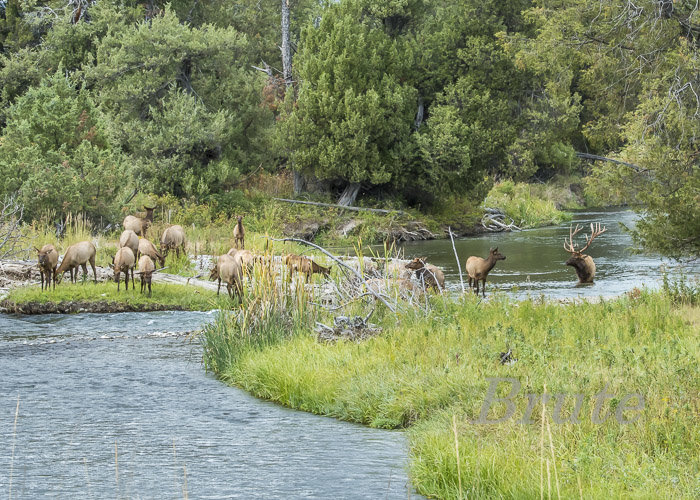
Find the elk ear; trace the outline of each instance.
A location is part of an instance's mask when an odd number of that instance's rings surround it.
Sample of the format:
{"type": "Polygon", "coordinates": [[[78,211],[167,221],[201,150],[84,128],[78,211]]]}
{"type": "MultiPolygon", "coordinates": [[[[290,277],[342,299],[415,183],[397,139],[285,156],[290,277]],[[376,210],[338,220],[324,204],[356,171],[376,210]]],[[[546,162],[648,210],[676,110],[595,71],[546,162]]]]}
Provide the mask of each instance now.
{"type": "Polygon", "coordinates": [[[41,252],[38,248],[34,246],[34,248],[39,254],[41,252]]]}
{"type": "Polygon", "coordinates": [[[498,250],[498,247],[496,247],[492,250],[495,252],[499,251],[498,250]]]}

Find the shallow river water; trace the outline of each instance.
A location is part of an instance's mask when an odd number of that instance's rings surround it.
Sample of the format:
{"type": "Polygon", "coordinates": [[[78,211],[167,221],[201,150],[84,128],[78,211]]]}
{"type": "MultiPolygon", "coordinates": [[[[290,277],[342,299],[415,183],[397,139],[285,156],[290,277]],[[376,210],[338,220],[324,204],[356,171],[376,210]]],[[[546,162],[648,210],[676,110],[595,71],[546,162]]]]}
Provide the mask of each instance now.
{"type": "MultiPolygon", "coordinates": [[[[690,265],[679,266],[676,262],[661,258],[657,255],[639,255],[631,252],[632,240],[619,224],[634,227],[636,216],[631,210],[591,210],[575,212],[572,224],[581,224],[584,228],[575,239],[581,248],[584,239],[582,233],[590,234],[590,223],[598,222],[607,227],[607,231],[593,241],[587,253],[593,257],[597,268],[594,284],[577,286],[577,277],[574,269],[564,264],[570,254],[563,249],[564,239],[569,237],[569,223],[553,226],[516,232],[486,234],[481,236],[455,239],[455,245],[463,272],[467,257],[473,255],[488,257],[489,247],[498,247],[500,252],[506,256],[506,261],[499,261],[489,274],[487,281],[487,297],[491,291],[498,290],[516,298],[537,297],[541,295],[555,299],[577,297],[617,296],[636,287],[658,288],[662,282],[662,268],[675,278],[682,272],[687,276],[700,276],[700,260],[690,265]]],[[[425,256],[429,262],[443,268],[445,275],[447,288],[456,291],[461,289],[458,269],[451,242],[447,239],[404,243],[401,247],[406,258],[425,256]]],[[[465,273],[464,284],[468,286],[465,273]]]]}
{"type": "Polygon", "coordinates": [[[162,312],[140,313],[21,316],[0,315],[0,498],[372,498],[408,498],[406,469],[407,455],[405,436],[400,432],[382,431],[290,410],[252,397],[203,373],[200,347],[186,335],[214,317],[212,313],[162,312]]]}

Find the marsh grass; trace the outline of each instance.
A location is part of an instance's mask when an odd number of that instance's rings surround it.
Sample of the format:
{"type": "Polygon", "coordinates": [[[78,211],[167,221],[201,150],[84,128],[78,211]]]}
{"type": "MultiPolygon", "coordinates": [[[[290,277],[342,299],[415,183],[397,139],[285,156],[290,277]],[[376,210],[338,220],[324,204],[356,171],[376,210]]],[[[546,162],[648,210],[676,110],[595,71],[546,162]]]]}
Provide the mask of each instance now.
{"type": "MultiPolygon", "coordinates": [[[[431,297],[428,310],[406,309],[398,317],[382,313],[372,318],[384,327],[384,334],[361,343],[319,344],[311,332],[309,318],[301,316],[291,326],[275,319],[268,330],[276,339],[251,344],[249,331],[239,327],[236,334],[247,343],[225,362],[209,368],[218,370],[221,377],[259,396],[295,408],[384,428],[410,427],[411,479],[421,494],[438,498],[556,498],[558,491],[562,498],[689,498],[700,493],[697,475],[700,465],[696,444],[700,439],[700,428],[697,424],[700,350],[696,326],[676,311],[672,298],[665,294],[644,292],[609,301],[564,305],[530,301],[516,303],[499,296],[482,303],[470,295],[456,301],[442,297],[431,297]],[[512,377],[522,382],[514,418],[499,424],[481,425],[470,423],[479,416],[489,382],[487,377],[512,377]],[[551,424],[553,402],[533,410],[530,424],[519,424],[528,402],[525,393],[585,395],[579,423],[551,424]],[[606,402],[605,411],[613,413],[625,394],[642,393],[646,403],[638,421],[621,425],[614,417],[599,425],[591,421],[595,395],[604,389],[615,396],[606,402]],[[511,348],[517,361],[512,365],[499,364],[499,354],[511,348]]],[[[569,416],[574,406],[574,397],[565,399],[562,415],[569,416]]],[[[488,417],[502,416],[506,407],[500,403],[488,417]]],[[[230,335],[230,325],[221,324],[219,336],[230,335]]],[[[507,383],[497,391],[502,398],[509,392],[507,383]]]]}
{"type": "Polygon", "coordinates": [[[123,281],[119,292],[114,281],[93,283],[90,270],[88,282],[79,282],[75,284],[63,283],[57,286],[55,290],[43,291],[38,287],[34,286],[21,287],[11,290],[7,299],[16,303],[26,303],[30,302],[45,303],[50,302],[55,303],[73,301],[100,302],[116,302],[132,305],[153,304],[178,306],[188,310],[202,310],[206,311],[221,308],[230,308],[236,304],[224,294],[217,297],[216,293],[208,290],[180,285],[157,283],[152,283],[152,297],[140,293],[140,282],[137,276],[135,283],[135,290],[131,288],[131,280],[129,284],[129,290],[125,291],[123,281]]]}

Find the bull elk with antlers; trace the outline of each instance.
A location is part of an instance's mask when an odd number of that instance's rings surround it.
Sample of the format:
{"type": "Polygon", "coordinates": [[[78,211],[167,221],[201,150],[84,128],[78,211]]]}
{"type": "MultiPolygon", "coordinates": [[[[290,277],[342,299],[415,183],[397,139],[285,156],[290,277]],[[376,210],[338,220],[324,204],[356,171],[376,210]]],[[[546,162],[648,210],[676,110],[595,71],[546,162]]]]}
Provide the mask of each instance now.
{"type": "Polygon", "coordinates": [[[595,224],[591,223],[591,233],[590,237],[584,235],[586,239],[586,244],[582,249],[578,250],[576,245],[573,241],[573,237],[583,229],[578,223],[575,230],[570,225],[570,234],[568,242],[565,237],[564,249],[571,253],[571,257],[566,261],[566,265],[574,267],[578,276],[580,284],[585,283],[592,283],[596,272],[596,267],[592,257],[583,253],[588,248],[595,238],[606,231],[606,227],[601,228],[600,222],[595,224]]]}

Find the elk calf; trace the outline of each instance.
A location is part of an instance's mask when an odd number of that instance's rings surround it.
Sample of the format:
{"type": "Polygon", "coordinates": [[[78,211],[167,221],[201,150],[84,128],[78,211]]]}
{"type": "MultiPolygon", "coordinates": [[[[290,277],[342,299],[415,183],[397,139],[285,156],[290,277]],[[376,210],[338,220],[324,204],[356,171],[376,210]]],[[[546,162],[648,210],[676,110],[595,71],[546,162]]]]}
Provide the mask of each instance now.
{"type": "Polygon", "coordinates": [[[499,260],[504,260],[507,258],[499,252],[498,247],[489,249],[489,256],[485,259],[475,256],[471,256],[466,260],[465,269],[469,278],[469,288],[475,288],[476,295],[478,295],[479,289],[479,281],[482,281],[482,296],[485,297],[485,286],[487,275],[499,260]]]}
{"type": "Polygon", "coordinates": [[[242,298],[242,271],[240,262],[228,254],[225,254],[218,257],[216,264],[210,273],[210,280],[218,280],[217,295],[219,295],[222,279],[227,285],[227,290],[230,297],[233,297],[233,291],[237,294],[239,298],[242,298]]]}
{"type": "Polygon", "coordinates": [[[245,233],[242,222],[243,216],[237,216],[237,223],[233,230],[234,244],[235,248],[239,249],[239,241],[240,243],[240,249],[244,249],[244,241],[245,233]]]}
{"type": "Polygon", "coordinates": [[[427,264],[426,257],[420,257],[418,258],[414,258],[412,261],[405,265],[405,268],[414,271],[419,281],[423,282],[427,288],[433,288],[439,291],[444,290],[444,273],[434,265],[427,264]]]}
{"type": "Polygon", "coordinates": [[[185,236],[184,229],[179,225],[174,225],[167,228],[164,232],[161,238],[161,251],[165,257],[169,251],[175,249],[177,257],[179,257],[180,249],[185,253],[185,236]]]}
{"type": "Polygon", "coordinates": [[[88,241],[83,241],[70,246],[67,250],[62,261],[55,274],[55,278],[60,285],[63,275],[66,271],[70,271],[71,281],[73,284],[77,279],[77,267],[81,265],[83,272],[83,276],[87,276],[87,263],[90,262],[93,271],[94,281],[97,284],[95,263],[96,249],[92,242],[88,241]],[[74,269],[75,271],[75,279],[74,276],[74,269]]]}
{"type": "Polygon", "coordinates": [[[129,247],[121,247],[117,252],[113,259],[114,280],[118,285],[118,292],[120,287],[120,273],[125,272],[125,287],[128,291],[129,271],[131,271],[132,287],[135,289],[134,271],[135,259],[134,254],[129,247]]]}
{"type": "Polygon", "coordinates": [[[148,255],[145,254],[140,257],[138,262],[138,266],[140,277],[141,282],[140,293],[144,293],[146,286],[148,287],[148,296],[151,297],[151,287],[152,275],[155,270],[155,266],[152,260],[148,255]]]}
{"type": "Polygon", "coordinates": [[[567,260],[565,264],[574,267],[579,279],[579,284],[592,283],[596,272],[596,266],[591,256],[582,253],[588,248],[595,238],[606,231],[606,227],[601,228],[600,223],[595,224],[591,223],[591,237],[584,236],[586,239],[586,244],[582,249],[578,250],[573,242],[573,237],[583,228],[577,224],[575,231],[571,225],[568,243],[565,237],[564,246],[565,250],[571,253],[571,257],[567,260]]]}
{"type": "Polygon", "coordinates": [[[51,288],[52,277],[53,279],[53,286],[55,290],[56,278],[56,271],[58,259],[58,253],[54,246],[50,244],[46,244],[41,249],[35,248],[38,253],[38,265],[41,276],[41,289],[44,290],[44,277],[46,274],[46,286],[47,290],[51,288]]]}

